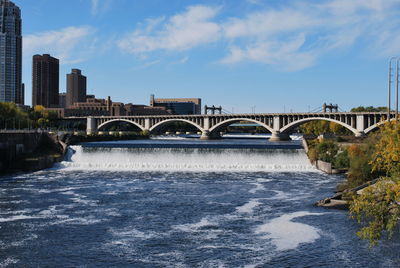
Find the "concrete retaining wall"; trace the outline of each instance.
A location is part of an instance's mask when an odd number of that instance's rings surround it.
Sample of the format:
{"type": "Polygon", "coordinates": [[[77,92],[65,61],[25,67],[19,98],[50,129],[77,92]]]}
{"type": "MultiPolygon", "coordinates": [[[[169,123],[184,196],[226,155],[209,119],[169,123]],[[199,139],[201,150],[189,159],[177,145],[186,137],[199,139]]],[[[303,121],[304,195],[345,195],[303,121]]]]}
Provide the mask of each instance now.
{"type": "Polygon", "coordinates": [[[333,174],[332,165],[331,163],[322,161],[317,159],[316,164],[317,169],[318,169],[324,172],[329,174],[333,174]]]}
{"type": "Polygon", "coordinates": [[[303,147],[306,153],[308,153],[309,149],[308,144],[305,138],[303,136],[302,143],[303,147]]]}
{"type": "Polygon", "coordinates": [[[16,169],[24,169],[24,166],[20,167],[21,165],[20,160],[25,158],[28,155],[36,151],[41,145],[45,144],[51,146],[56,146],[57,142],[47,133],[43,132],[19,132],[21,131],[13,133],[13,132],[0,133],[0,173],[6,171],[16,169]]]}
{"type": "MultiPolygon", "coordinates": [[[[342,172],[343,171],[339,170],[332,168],[332,164],[328,162],[320,161],[322,160],[312,161],[310,159],[311,164],[317,168],[319,170],[324,172],[328,174],[337,174],[342,172]]],[[[305,150],[307,154],[309,149],[308,145],[307,140],[303,138],[302,142],[303,144],[305,150]]]]}

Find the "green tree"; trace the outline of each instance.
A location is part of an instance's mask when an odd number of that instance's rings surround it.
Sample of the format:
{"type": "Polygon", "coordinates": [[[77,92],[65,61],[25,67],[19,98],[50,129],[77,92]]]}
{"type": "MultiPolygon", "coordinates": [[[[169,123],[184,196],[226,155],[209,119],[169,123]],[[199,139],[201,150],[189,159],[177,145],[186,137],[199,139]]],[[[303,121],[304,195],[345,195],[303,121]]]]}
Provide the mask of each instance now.
{"type": "Polygon", "coordinates": [[[43,118],[39,118],[37,121],[37,124],[42,128],[47,127],[49,122],[47,119],[43,118]]]}
{"type": "Polygon", "coordinates": [[[358,106],[360,107],[353,108],[352,107],[351,112],[385,112],[387,111],[387,107],[376,107],[370,106],[366,107],[362,106],[358,106]]]}
{"type": "Polygon", "coordinates": [[[350,164],[350,160],[348,155],[348,151],[346,150],[344,150],[338,154],[337,155],[334,160],[334,164],[333,162],[334,167],[338,169],[342,169],[349,168],[350,164]]]}
{"type": "Polygon", "coordinates": [[[0,127],[5,128],[5,127],[9,128],[15,126],[17,128],[22,127],[22,128],[27,126],[28,124],[29,119],[27,113],[22,110],[15,105],[17,104],[5,102],[0,102],[0,127]]]}
{"type": "Polygon", "coordinates": [[[327,140],[323,140],[323,141],[319,143],[316,147],[316,150],[318,155],[318,159],[322,160],[323,161],[333,163],[335,159],[335,157],[338,152],[339,148],[338,146],[335,142],[327,140]]]}

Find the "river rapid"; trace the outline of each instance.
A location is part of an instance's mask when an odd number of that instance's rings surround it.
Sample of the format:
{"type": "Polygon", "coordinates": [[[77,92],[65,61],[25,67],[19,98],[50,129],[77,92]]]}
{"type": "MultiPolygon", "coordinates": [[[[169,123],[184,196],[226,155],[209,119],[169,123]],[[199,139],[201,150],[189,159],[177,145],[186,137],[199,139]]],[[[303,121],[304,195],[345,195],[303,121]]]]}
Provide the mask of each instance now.
{"type": "Polygon", "coordinates": [[[398,236],[369,250],[367,242],[360,240],[355,234],[359,226],[349,218],[346,211],[325,209],[313,206],[314,202],[332,194],[336,185],[344,177],[326,175],[312,168],[299,141],[274,144],[264,140],[249,139],[202,142],[193,140],[165,140],[93,143],[72,147],[66,160],[51,169],[29,174],[22,174],[0,178],[0,267],[259,267],[400,267],[400,245],[398,236]]]}

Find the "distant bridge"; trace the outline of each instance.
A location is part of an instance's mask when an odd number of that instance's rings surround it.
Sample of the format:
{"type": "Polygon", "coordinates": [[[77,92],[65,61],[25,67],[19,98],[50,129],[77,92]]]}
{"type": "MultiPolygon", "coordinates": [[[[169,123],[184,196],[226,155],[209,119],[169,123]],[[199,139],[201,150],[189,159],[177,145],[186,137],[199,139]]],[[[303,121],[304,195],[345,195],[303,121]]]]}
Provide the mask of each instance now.
{"type": "MultiPolygon", "coordinates": [[[[245,121],[255,123],[272,133],[271,140],[287,140],[294,129],[302,124],[313,121],[323,120],[336,123],[348,129],[358,137],[365,135],[377,128],[387,120],[387,114],[382,112],[365,112],[361,113],[353,112],[329,112],[319,113],[292,113],[250,114],[234,114],[200,115],[163,115],[141,116],[99,116],[87,117],[87,134],[95,133],[110,124],[117,122],[125,122],[133,125],[144,131],[151,133],[155,133],[168,124],[172,122],[185,122],[195,127],[202,133],[201,139],[218,138],[221,130],[234,123],[245,121]]],[[[395,118],[393,113],[390,118],[395,118]]],[[[69,120],[75,118],[65,118],[69,120]]]]}

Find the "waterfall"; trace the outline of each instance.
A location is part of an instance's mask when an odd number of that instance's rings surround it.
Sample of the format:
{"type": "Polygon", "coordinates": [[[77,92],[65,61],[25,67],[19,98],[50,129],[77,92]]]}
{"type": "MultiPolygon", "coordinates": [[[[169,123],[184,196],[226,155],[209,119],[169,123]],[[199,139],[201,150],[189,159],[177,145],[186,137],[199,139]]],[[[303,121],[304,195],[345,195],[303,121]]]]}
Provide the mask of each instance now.
{"type": "Polygon", "coordinates": [[[101,170],[142,171],[193,172],[273,172],[306,171],[315,171],[314,167],[310,164],[303,149],[244,149],[188,148],[121,148],[99,147],[83,147],[79,145],[70,147],[67,160],[61,163],[63,168],[77,170],[101,170]]]}

